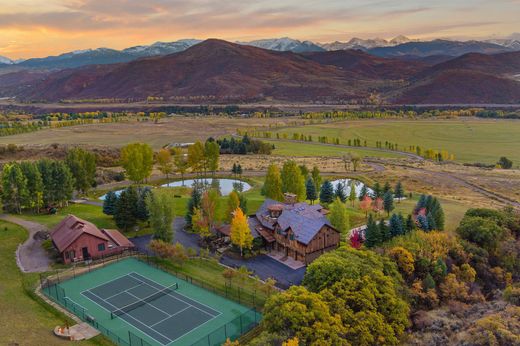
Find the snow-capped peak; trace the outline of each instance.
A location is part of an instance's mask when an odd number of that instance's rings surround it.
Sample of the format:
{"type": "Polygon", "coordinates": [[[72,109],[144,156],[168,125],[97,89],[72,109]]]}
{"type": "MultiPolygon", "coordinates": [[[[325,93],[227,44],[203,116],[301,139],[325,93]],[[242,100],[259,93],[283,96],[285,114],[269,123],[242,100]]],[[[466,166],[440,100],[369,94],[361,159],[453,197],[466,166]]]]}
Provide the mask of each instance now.
{"type": "Polygon", "coordinates": [[[302,41],[286,37],[281,38],[267,39],[256,40],[248,42],[237,42],[238,44],[254,46],[260,48],[271,50],[280,51],[305,52],[306,51],[321,51],[324,49],[317,45],[312,42],[308,41],[302,41]]]}
{"type": "Polygon", "coordinates": [[[14,61],[6,57],[2,56],[0,56],[0,64],[14,64],[14,61]]]}

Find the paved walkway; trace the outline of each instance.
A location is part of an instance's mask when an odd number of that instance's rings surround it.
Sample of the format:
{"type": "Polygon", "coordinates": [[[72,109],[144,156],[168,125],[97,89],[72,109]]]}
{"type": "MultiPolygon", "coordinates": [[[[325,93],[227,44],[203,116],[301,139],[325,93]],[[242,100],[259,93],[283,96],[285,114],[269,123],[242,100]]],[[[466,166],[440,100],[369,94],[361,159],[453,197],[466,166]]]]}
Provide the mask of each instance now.
{"type": "Polygon", "coordinates": [[[34,239],[35,234],[40,231],[48,231],[48,229],[43,225],[33,222],[24,220],[11,215],[4,214],[0,215],[0,219],[16,224],[26,229],[29,234],[28,239],[22,244],[20,244],[16,252],[17,264],[22,272],[44,272],[49,270],[51,261],[46,252],[41,245],[43,241],[39,239],[34,239]]]}

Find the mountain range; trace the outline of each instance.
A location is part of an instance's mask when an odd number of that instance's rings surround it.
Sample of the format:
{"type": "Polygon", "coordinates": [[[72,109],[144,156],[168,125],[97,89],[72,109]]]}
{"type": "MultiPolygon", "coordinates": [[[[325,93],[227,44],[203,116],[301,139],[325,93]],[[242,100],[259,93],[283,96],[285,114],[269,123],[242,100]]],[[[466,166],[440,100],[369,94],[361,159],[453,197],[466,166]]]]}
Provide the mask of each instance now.
{"type": "Polygon", "coordinates": [[[0,75],[0,97],[13,97],[26,101],[48,101],[98,99],[143,100],[152,95],[171,102],[212,103],[237,103],[270,100],[308,102],[347,103],[364,103],[375,98],[387,103],[411,104],[494,103],[520,103],[520,52],[509,52],[490,54],[470,53],[435,64],[418,60],[412,61],[377,56],[361,50],[318,51],[298,53],[266,49],[214,39],[210,39],[173,54],[146,57],[122,63],[90,65],[54,71],[24,70],[0,75]]]}
{"type": "MultiPolygon", "coordinates": [[[[424,41],[412,40],[404,36],[398,36],[390,40],[380,39],[365,39],[353,38],[347,42],[337,42],[322,44],[288,38],[268,39],[236,43],[277,51],[290,51],[295,53],[359,49],[381,57],[394,57],[404,60],[420,60],[431,64],[441,62],[471,52],[489,54],[520,50],[520,39],[515,36],[509,39],[498,39],[486,41],[456,41],[442,40],[424,41]]],[[[72,68],[94,64],[109,64],[127,62],[145,57],[167,55],[185,50],[202,41],[195,39],[184,39],[172,42],[157,42],[151,45],[137,46],[119,50],[107,48],[89,49],[65,53],[57,56],[51,56],[43,58],[33,58],[16,61],[0,56],[0,74],[15,66],[19,69],[57,69],[72,68]]]]}

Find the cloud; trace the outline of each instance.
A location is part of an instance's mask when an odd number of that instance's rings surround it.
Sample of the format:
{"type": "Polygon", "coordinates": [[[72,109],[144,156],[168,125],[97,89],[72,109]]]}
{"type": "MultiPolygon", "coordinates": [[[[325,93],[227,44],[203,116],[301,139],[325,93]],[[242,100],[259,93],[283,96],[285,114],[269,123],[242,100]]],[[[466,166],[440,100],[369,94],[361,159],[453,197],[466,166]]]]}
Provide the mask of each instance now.
{"type": "Polygon", "coordinates": [[[24,40],[34,46],[42,46],[41,51],[69,50],[103,46],[118,48],[162,40],[172,40],[187,37],[216,37],[233,40],[288,36],[303,39],[345,40],[354,35],[364,37],[376,36],[389,37],[399,34],[425,36],[439,33],[452,35],[456,30],[464,31],[461,35],[475,32],[482,36],[500,32],[507,34],[515,31],[515,10],[519,0],[499,0],[491,4],[481,0],[477,0],[478,6],[468,7],[468,0],[439,0],[435,2],[428,0],[406,1],[384,0],[247,0],[22,0],[0,0],[0,47],[10,40],[24,40]]]}

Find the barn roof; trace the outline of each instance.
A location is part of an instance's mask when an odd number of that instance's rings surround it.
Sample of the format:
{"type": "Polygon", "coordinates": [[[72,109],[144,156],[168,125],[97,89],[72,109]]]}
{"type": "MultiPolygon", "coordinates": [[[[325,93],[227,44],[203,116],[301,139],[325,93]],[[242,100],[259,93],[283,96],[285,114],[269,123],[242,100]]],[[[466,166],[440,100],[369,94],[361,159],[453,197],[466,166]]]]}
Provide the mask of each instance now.
{"type": "Polygon", "coordinates": [[[105,233],[116,246],[129,248],[134,247],[134,244],[127,238],[117,230],[113,229],[102,229],[102,232],[105,233]]]}
{"type": "Polygon", "coordinates": [[[79,218],[73,215],[68,215],[55,227],[51,233],[51,237],[53,242],[60,252],[62,252],[84,233],[106,241],[110,240],[106,235],[93,224],[85,220],[79,218]]]}

